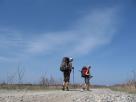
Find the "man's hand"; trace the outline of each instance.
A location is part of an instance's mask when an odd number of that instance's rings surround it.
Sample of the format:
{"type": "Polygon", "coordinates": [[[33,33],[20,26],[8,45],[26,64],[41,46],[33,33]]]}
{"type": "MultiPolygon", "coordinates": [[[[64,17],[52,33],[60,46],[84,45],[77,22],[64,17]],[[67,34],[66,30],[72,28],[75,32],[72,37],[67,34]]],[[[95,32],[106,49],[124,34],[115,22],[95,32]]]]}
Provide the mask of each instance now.
{"type": "Polygon", "coordinates": [[[89,76],[89,78],[92,78],[94,76],[89,76]]]}

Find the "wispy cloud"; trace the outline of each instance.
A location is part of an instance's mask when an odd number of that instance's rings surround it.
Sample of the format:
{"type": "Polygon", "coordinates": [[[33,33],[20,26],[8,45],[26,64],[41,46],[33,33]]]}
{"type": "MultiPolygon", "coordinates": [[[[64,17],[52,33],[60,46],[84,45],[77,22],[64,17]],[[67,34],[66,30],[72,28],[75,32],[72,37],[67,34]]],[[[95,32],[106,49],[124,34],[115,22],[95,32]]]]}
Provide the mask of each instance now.
{"type": "Polygon", "coordinates": [[[0,56],[0,61],[7,61],[9,60],[5,57],[0,56]]]}
{"type": "Polygon", "coordinates": [[[60,51],[60,53],[64,55],[79,56],[87,54],[94,50],[96,48],[102,45],[104,45],[110,43],[116,30],[115,23],[117,21],[116,16],[116,8],[107,8],[109,9],[105,9],[99,10],[101,9],[96,9],[92,12],[89,13],[84,16],[83,16],[76,21],[74,25],[70,25],[72,26],[70,30],[65,31],[61,32],[57,32],[49,33],[42,34],[42,36],[38,38],[35,38],[28,46],[28,52],[35,53],[46,53],[51,52],[49,53],[56,51],[60,51]]]}
{"type": "MultiPolygon", "coordinates": [[[[24,35],[17,32],[9,32],[9,34],[3,34],[3,32],[1,29],[0,40],[0,48],[2,48],[8,51],[13,55],[15,54],[19,56],[38,55],[42,53],[47,54],[56,54],[53,52],[58,52],[59,55],[78,56],[86,55],[86,54],[90,53],[95,49],[103,45],[108,44],[111,42],[114,35],[116,31],[116,26],[114,25],[117,20],[116,17],[117,13],[116,12],[117,8],[108,8],[106,9],[96,9],[91,12],[87,13],[89,14],[84,15],[79,18],[71,25],[71,29],[65,31],[53,32],[44,33],[39,35],[38,34],[34,36],[32,35],[28,36],[24,34],[25,36],[24,35]]],[[[1,57],[0,60],[6,60],[6,59],[1,57]]]]}

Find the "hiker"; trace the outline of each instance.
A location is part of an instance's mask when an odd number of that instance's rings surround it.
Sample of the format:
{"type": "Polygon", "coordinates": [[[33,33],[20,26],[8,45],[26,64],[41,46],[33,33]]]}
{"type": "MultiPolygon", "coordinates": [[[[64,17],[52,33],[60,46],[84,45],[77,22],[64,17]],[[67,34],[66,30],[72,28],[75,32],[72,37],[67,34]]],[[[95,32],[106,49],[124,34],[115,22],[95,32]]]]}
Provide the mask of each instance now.
{"type": "Polygon", "coordinates": [[[72,68],[73,68],[72,65],[73,58],[65,57],[64,57],[61,64],[60,68],[60,72],[61,70],[63,72],[64,82],[63,81],[63,86],[62,90],[66,90],[65,89],[68,91],[69,91],[69,87],[70,75],[72,68]]]}
{"type": "Polygon", "coordinates": [[[90,88],[90,78],[92,78],[90,71],[91,67],[92,66],[84,66],[81,71],[81,75],[84,79],[85,83],[84,87],[82,87],[84,91],[86,89],[89,90],[90,88]]]}

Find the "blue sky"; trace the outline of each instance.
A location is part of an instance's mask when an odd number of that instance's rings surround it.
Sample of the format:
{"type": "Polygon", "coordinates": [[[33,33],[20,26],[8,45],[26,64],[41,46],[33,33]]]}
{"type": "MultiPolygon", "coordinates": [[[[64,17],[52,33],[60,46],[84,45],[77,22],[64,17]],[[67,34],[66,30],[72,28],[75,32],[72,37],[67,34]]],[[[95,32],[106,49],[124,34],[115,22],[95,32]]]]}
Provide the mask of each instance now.
{"type": "MultiPolygon", "coordinates": [[[[52,76],[59,80],[62,78],[62,73],[58,70],[63,56],[68,56],[74,58],[73,62],[75,69],[75,82],[79,83],[83,83],[79,70],[85,65],[91,65],[93,78],[91,81],[94,84],[103,84],[108,85],[125,82],[127,80],[132,77],[132,71],[136,69],[136,63],[135,65],[136,57],[136,45],[135,47],[136,39],[135,41],[136,35],[136,18],[136,4],[135,0],[69,0],[22,0],[0,0],[0,81],[7,81],[7,76],[11,75],[15,75],[17,70],[18,66],[26,71],[23,80],[25,82],[38,82],[41,76],[45,74],[45,72],[48,77],[52,76]]],[[[71,75],[71,83],[72,81],[72,73],[71,75]]]]}

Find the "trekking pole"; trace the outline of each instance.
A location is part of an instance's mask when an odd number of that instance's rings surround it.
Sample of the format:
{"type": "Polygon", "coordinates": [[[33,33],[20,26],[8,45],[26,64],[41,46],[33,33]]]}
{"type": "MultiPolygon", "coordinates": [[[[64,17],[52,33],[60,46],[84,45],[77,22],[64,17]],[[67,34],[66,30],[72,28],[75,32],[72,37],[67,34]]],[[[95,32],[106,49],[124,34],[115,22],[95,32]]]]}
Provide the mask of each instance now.
{"type": "Polygon", "coordinates": [[[73,71],[73,86],[74,84],[74,67],[72,67],[73,71]]]}

